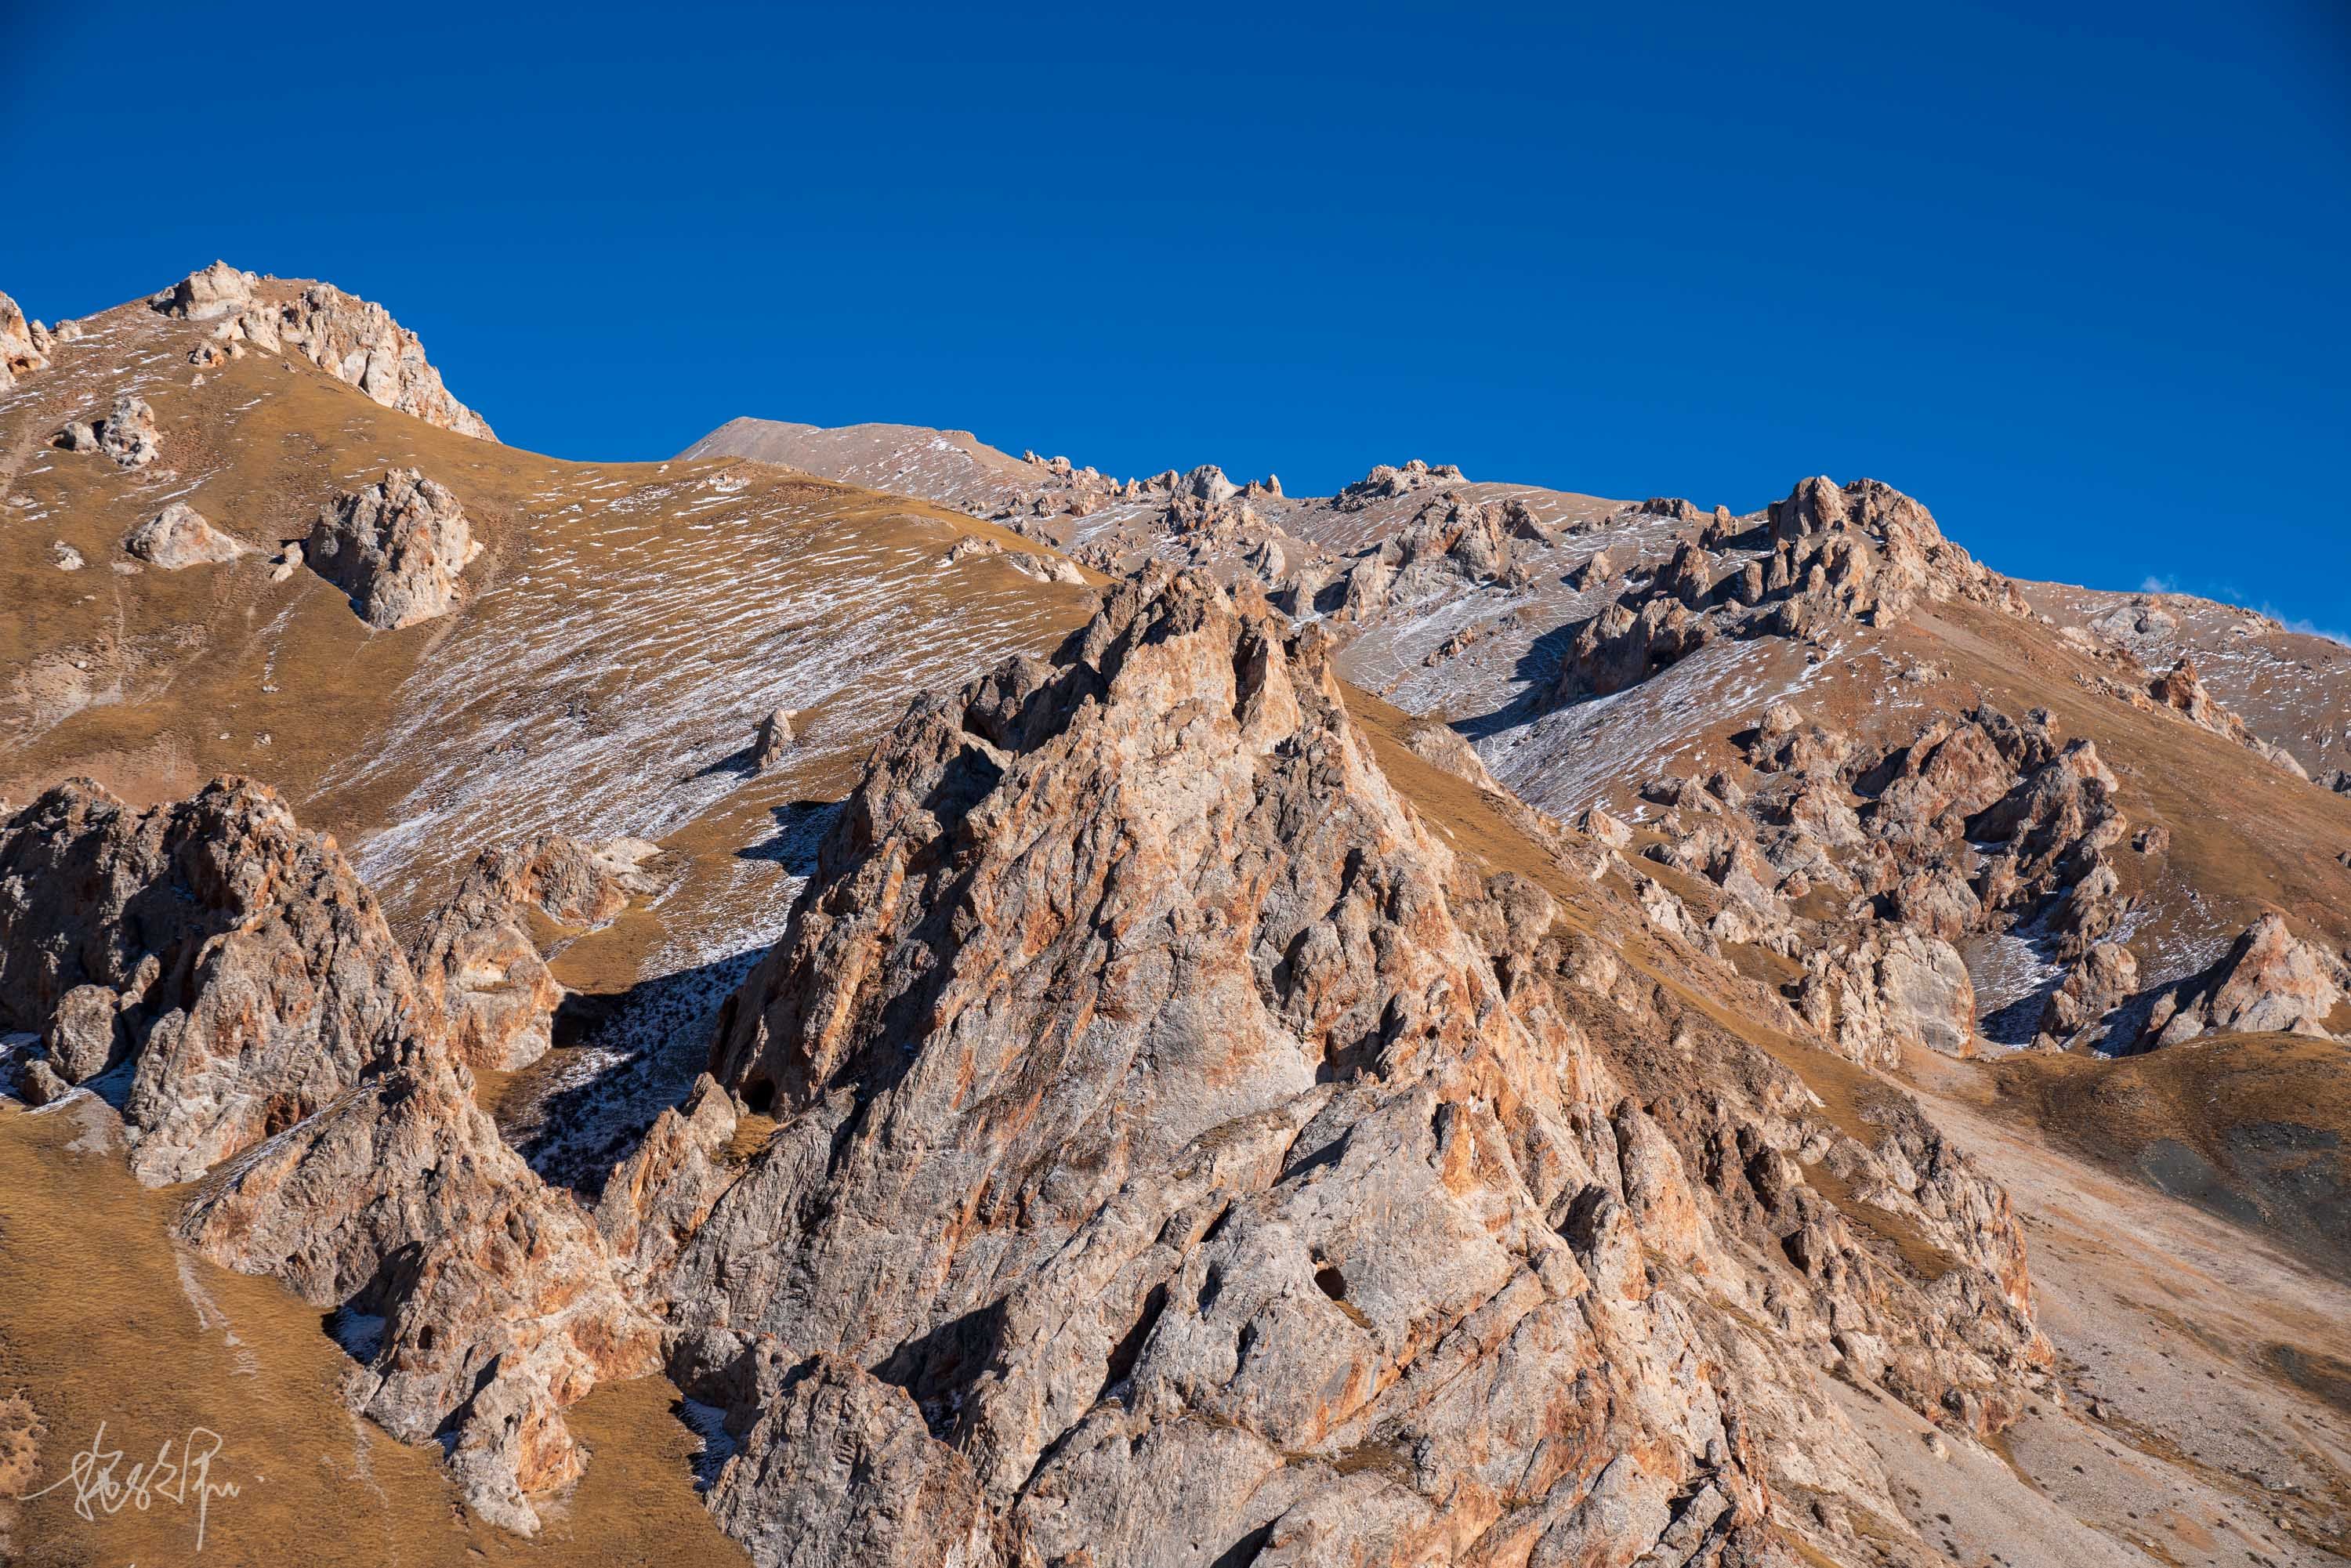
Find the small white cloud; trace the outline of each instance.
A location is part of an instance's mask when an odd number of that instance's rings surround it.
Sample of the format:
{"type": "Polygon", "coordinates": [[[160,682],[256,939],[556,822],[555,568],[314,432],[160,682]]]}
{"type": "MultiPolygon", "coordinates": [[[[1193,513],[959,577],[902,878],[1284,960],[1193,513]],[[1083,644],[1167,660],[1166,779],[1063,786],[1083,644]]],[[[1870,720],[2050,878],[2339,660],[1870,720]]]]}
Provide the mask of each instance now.
{"type": "Polygon", "coordinates": [[[2306,619],[2294,619],[2283,621],[2285,630],[2291,632],[2315,636],[2351,646],[2351,634],[2318,625],[2306,619]]]}
{"type": "Polygon", "coordinates": [[[2139,592],[2150,594],[2166,594],[2179,591],[2173,580],[2148,573],[2143,580],[2139,587],[2139,592]]]}

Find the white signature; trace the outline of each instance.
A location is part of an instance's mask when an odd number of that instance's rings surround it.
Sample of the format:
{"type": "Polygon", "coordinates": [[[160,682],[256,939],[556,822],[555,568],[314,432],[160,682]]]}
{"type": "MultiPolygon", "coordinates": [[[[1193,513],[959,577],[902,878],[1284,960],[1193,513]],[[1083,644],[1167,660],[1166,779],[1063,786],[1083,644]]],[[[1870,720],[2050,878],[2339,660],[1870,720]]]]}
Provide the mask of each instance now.
{"type": "Polygon", "coordinates": [[[49,1486],[19,1499],[26,1502],[70,1486],[75,1513],[87,1521],[118,1514],[128,1505],[145,1512],[156,1500],[183,1507],[193,1501],[196,1508],[195,1551],[203,1551],[210,1502],[215,1499],[236,1497],[241,1490],[236,1483],[211,1479],[211,1469],[225,1441],[220,1435],[200,1426],[190,1429],[183,1439],[165,1438],[152,1463],[137,1462],[118,1474],[124,1452],[105,1447],[106,1422],[100,1421],[90,1444],[74,1457],[66,1474],[49,1486]]]}

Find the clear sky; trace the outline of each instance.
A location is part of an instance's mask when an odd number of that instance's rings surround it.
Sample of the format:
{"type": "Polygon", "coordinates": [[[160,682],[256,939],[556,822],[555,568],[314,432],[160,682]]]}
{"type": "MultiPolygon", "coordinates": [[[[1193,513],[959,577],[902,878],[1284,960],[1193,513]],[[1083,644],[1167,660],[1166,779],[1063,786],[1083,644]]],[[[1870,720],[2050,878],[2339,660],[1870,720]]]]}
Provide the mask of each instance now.
{"type": "Polygon", "coordinates": [[[0,98],[0,286],[47,319],[148,294],[217,255],[256,271],[321,277],[387,304],[508,442],[572,457],[665,456],[732,415],[942,424],[1126,474],[1209,462],[1324,493],[1384,460],[1458,461],[1471,476],[1754,508],[1812,472],[1881,477],[1924,498],[1951,534],[2002,570],[2126,588],[2155,578],[2338,631],[2351,627],[2351,10],[2339,0],[2047,5],[1116,6],[577,5],[522,18],[491,5],[155,7],[0,0],[9,88],[0,98]]]}

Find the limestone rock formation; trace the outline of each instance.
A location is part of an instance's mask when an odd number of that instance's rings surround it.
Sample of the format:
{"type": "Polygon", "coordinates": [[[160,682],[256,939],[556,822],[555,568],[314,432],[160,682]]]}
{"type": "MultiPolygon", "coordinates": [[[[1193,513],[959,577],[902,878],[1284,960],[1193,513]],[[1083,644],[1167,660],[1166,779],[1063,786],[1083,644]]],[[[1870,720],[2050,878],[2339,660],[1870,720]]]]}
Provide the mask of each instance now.
{"type": "Polygon", "coordinates": [[[2280,915],[2267,914],[2241,934],[2223,958],[2158,999],[2147,1023],[2142,1046],[2170,1046],[2210,1031],[2287,1032],[2328,1038],[2330,1019],[2351,996],[2351,967],[2311,942],[2295,936],[2280,915]]]}
{"type": "Polygon", "coordinates": [[[952,697],[921,699],[872,758],[779,942],[724,1009],[713,1071],[778,1131],[739,1173],[711,1161],[726,1124],[702,1101],[657,1127],[609,1223],[680,1332],[671,1370],[747,1439],[713,1493],[757,1562],[1092,1561],[1157,1564],[1271,1550],[1323,1560],[1479,1561],[1478,1542],[1520,1542],[1540,1560],[1761,1560],[1765,1451],[1828,1411],[1774,1385],[1845,1364],[1920,1409],[1980,1427],[2007,1420],[2043,1354],[2026,1316],[2022,1250],[2001,1199],[1915,1118],[1900,1122],[1901,1157],[1818,1135],[1728,1085],[1776,1071],[1758,1054],[1705,1071],[1706,1092],[1667,1092],[1661,1056],[1600,1052],[1594,1040],[1687,1040],[1693,1052],[1745,1051],[1699,1019],[1660,1019],[1650,988],[1617,985],[1611,958],[1556,926],[1551,895],[1524,877],[1471,875],[1387,783],[1345,711],[1320,627],[1301,631],[1201,577],[1153,574],[1121,588],[1052,662],[1018,658],[952,697]],[[1916,1218],[1956,1260],[1929,1291],[1866,1251],[1792,1155],[1808,1145],[1874,1203],[1916,1218]],[[1785,1330],[1758,1340],[1682,1302],[1684,1275],[1752,1312],[1768,1291],[1785,1330]],[[888,1479],[844,1498],[843,1467],[888,1479]],[[1711,1384],[1671,1370],[1694,1359],[1723,1369],[1711,1384]]]}
{"type": "Polygon", "coordinates": [[[1374,465],[1364,477],[1343,487],[1333,499],[1333,505],[1341,510],[1360,510],[1379,501],[1405,496],[1415,491],[1466,482],[1459,466],[1448,464],[1433,466],[1419,459],[1412,459],[1400,467],[1384,464],[1374,465]]]}
{"type": "Polygon", "coordinates": [[[495,855],[485,855],[468,873],[455,894],[429,917],[423,933],[415,965],[421,998],[432,1028],[456,1059],[476,1069],[512,1071],[537,1060],[551,1047],[553,1014],[565,994],[549,972],[518,904],[508,894],[495,855]]]}
{"type": "Polygon", "coordinates": [[[1293,597],[1293,610],[1317,609],[1344,620],[1363,619],[1390,608],[1471,586],[1522,584],[1528,579],[1516,542],[1538,537],[1541,529],[1521,500],[1468,502],[1441,490],[1424,504],[1402,528],[1346,562],[1335,580],[1323,591],[1293,597]]]}
{"type": "Polygon", "coordinates": [[[765,773],[780,765],[797,744],[792,711],[780,706],[760,720],[754,736],[754,768],[757,772],[765,773]]]}
{"type": "MultiPolygon", "coordinates": [[[[183,1216],[181,1234],[216,1262],[283,1279],[317,1306],[384,1319],[381,1339],[346,1388],[354,1404],[406,1442],[448,1441],[450,1461],[477,1510],[512,1529],[535,1527],[530,1494],[566,1484],[584,1462],[558,1414],[601,1378],[643,1375],[661,1365],[661,1334],[622,1287],[597,1227],[569,1196],[546,1189],[473,1101],[471,1081],[444,1041],[439,993],[423,994],[381,915],[329,838],[302,831],[272,791],[225,779],[187,800],[137,813],[88,783],[55,789],[0,826],[0,1031],[37,1030],[47,1051],[26,1074],[44,1097],[130,1062],[123,1108],[134,1174],[154,1186],[214,1174],[183,1216]]],[[[507,893],[529,882],[494,862],[479,882],[507,893]]],[[[427,958],[464,949],[428,939],[427,958]]]]}
{"type": "Polygon", "coordinates": [[[160,455],[160,435],[152,407],[142,399],[127,392],[117,397],[109,414],[96,427],[98,448],[115,462],[118,466],[127,470],[143,467],[154,462],[160,455]]]}
{"type": "Polygon", "coordinates": [[[271,352],[296,353],[339,380],[358,388],[378,404],[413,415],[438,427],[486,441],[496,439],[486,422],[450,394],[415,334],[395,321],[382,306],[350,296],[328,284],[314,284],[283,303],[246,302],[222,321],[214,336],[224,341],[245,341],[271,352]]]}
{"type": "Polygon", "coordinates": [[[784,1360],[772,1339],[753,1339],[705,1371],[699,1364],[681,1380],[726,1411],[738,1449],[712,1490],[709,1505],[723,1528],[746,1545],[757,1564],[871,1564],[877,1568],[994,1568],[1017,1562],[987,1509],[970,1464],[957,1452],[932,1439],[920,1409],[905,1392],[839,1356],[819,1355],[795,1364],[784,1360]],[[778,1496],[796,1500],[800,1506],[778,1510],[771,1505],[778,1496]]]}
{"type": "Polygon", "coordinates": [[[631,895],[653,891],[656,884],[640,867],[658,851],[643,841],[622,839],[592,846],[561,834],[541,834],[521,846],[483,852],[451,897],[427,918],[419,942],[415,967],[429,1034],[444,1042],[452,1056],[472,1068],[511,1071],[538,1059],[551,1047],[553,1016],[565,993],[549,969],[529,918],[533,913],[560,926],[585,927],[605,925],[624,909],[631,895]]]}
{"type": "Polygon", "coordinates": [[[2060,1040],[2074,1034],[2134,995],[2139,988],[2139,965],[2130,948],[2117,942],[2103,941],[2092,945],[2067,970],[2059,986],[2045,1001],[2040,1021],[2040,1030],[2060,1040]]]}
{"type": "Polygon", "coordinates": [[[276,1274],[314,1305],[383,1320],[379,1343],[346,1381],[345,1396],[397,1437],[414,1444],[441,1439],[471,1505],[496,1523],[528,1533],[538,1523],[531,1495],[564,1486],[581,1473],[586,1458],[566,1431],[559,1413],[601,1380],[643,1375],[660,1365],[660,1334],[618,1284],[597,1229],[569,1195],[545,1188],[473,1101],[467,1078],[429,1039],[406,1041],[389,1068],[237,1161],[188,1208],[180,1233],[214,1260],[248,1273],[276,1274]]]}
{"type": "Polygon", "coordinates": [[[254,274],[239,270],[218,259],[156,296],[151,304],[157,311],[176,318],[198,321],[215,319],[252,307],[259,280],[254,274]]]}
{"type": "Polygon", "coordinates": [[[2298,777],[2308,778],[2307,771],[2290,751],[2254,734],[2237,715],[2214,697],[2204,685],[2192,657],[2183,653],[2169,670],[2152,678],[2147,691],[2154,700],[2199,726],[2257,752],[2275,765],[2298,777]]]}
{"type": "Polygon", "coordinates": [[[47,367],[50,360],[15,298],[0,292],[0,387],[11,386],[16,379],[47,367]]]}
{"type": "Polygon", "coordinates": [[[198,565],[224,563],[246,553],[249,546],[215,528],[189,504],[176,500],[126,537],[122,546],[128,554],[164,570],[180,570],[198,565]]]}
{"type": "Polygon", "coordinates": [[[659,846],[641,839],[622,837],[590,843],[562,834],[538,834],[517,847],[487,854],[483,862],[490,878],[506,898],[562,926],[596,927],[610,924],[626,906],[631,897],[656,893],[661,883],[647,864],[660,855],[659,846]]]}
{"type": "Polygon", "coordinates": [[[132,1063],[124,1104],[134,1172],[150,1186],[181,1182],[312,1113],[385,1060],[413,1022],[419,1006],[407,965],[381,914],[330,840],[302,831],[274,792],[244,780],[224,779],[187,800],[136,813],[97,786],[79,781],[51,789],[0,829],[0,1027],[40,1031],[54,1066],[68,1082],[84,1082],[127,1060],[132,1063]]]}
{"type": "MultiPolygon", "coordinates": [[[[1668,566],[1646,582],[1629,589],[1581,628],[1551,689],[1551,701],[1562,702],[1623,690],[1722,637],[1812,636],[1845,624],[1892,625],[1921,601],[1961,597],[2022,612],[2016,591],[1946,539],[1923,505],[1878,481],[1864,479],[1841,487],[1823,476],[1801,482],[1785,500],[1772,503],[1760,529],[1733,538],[1727,517],[1705,525],[1705,540],[1736,549],[1722,560],[1698,536],[1683,538],[1668,566]]],[[[1676,503],[1653,503],[1665,516],[1679,516],[1676,503]]],[[[1588,566],[1578,587],[1594,586],[1594,572],[1588,566]]]]}
{"type": "Polygon", "coordinates": [[[307,565],[347,593],[360,618],[380,630],[396,630],[450,612],[462,600],[461,572],[482,552],[458,500],[448,489],[413,469],[397,468],[361,490],[340,492],[319,514],[304,550],[307,565]]]}

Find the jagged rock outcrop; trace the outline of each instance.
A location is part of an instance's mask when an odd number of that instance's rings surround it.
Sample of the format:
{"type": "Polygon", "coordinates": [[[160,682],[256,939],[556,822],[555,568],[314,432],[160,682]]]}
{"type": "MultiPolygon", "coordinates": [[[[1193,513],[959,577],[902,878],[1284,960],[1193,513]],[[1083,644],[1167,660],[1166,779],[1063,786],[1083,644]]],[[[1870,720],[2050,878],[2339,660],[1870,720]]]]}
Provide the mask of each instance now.
{"type": "Polygon", "coordinates": [[[765,773],[780,765],[797,744],[792,711],[787,707],[779,706],[761,719],[756,728],[753,746],[755,772],[765,773]]]}
{"type": "Polygon", "coordinates": [[[450,898],[427,919],[419,941],[415,967],[426,1013],[425,1030],[444,1042],[454,1058],[476,1070],[513,1071],[542,1057],[551,1045],[553,1016],[565,993],[549,969],[528,916],[533,913],[560,926],[584,927],[606,925],[625,908],[631,894],[653,892],[658,883],[641,867],[658,849],[642,840],[620,839],[591,846],[562,834],[541,834],[521,846],[484,852],[450,898]]]}
{"type": "Polygon", "coordinates": [[[1652,988],[1620,984],[1617,960],[1562,927],[1538,883],[1469,874],[1388,784],[1345,713],[1320,627],[1302,631],[1195,575],[1125,584],[1051,662],[1019,658],[952,697],[924,698],[874,754],[779,942],[724,1009],[713,1071],[778,1130],[738,1171],[715,1158],[730,1127],[705,1091],[623,1166],[598,1221],[678,1329],[671,1370],[750,1442],[716,1483],[721,1515],[761,1563],[1035,1560],[1170,1565],[1248,1549],[1322,1560],[1481,1561],[1506,1542],[1542,1561],[1761,1561],[1770,1545],[1764,1455],[1773,1437],[1835,1417],[1792,1388],[1834,1363],[1941,1417],[1980,1427],[2007,1420],[2042,1351],[2026,1318],[2022,1249],[2001,1198],[1912,1116],[1884,1155],[1811,1127],[1726,1086],[1780,1071],[1751,1051],[1695,1096],[1667,1088],[1690,1052],[1746,1051],[1697,1015],[1660,1018],[1652,988]],[[1802,1174],[1825,1158],[1838,1191],[1914,1218],[1952,1259],[1930,1281],[1873,1251],[1802,1174]],[[1750,1337],[1713,1301],[1777,1316],[1779,1333],[1750,1337]],[[889,1481],[844,1497],[839,1476],[854,1462],[889,1481]]]}
{"type": "MultiPolygon", "coordinates": [[[[1702,535],[1682,538],[1668,566],[1624,593],[1581,628],[1549,693],[1553,703],[1612,694],[1678,662],[1720,637],[1810,637],[1847,625],[1888,626],[1899,621],[1922,599],[1964,598],[2025,612],[2021,596],[1944,538],[1923,505],[1877,481],[1863,479],[1842,487],[1822,476],[1801,482],[1785,500],[1772,503],[1761,528],[1733,538],[1727,513],[1707,524],[1702,535]]],[[[1676,503],[1650,503],[1658,515],[1679,517],[1676,503]]]]}
{"type": "Polygon", "coordinates": [[[391,1067],[238,1160],[191,1206],[179,1227],[184,1239],[218,1262],[248,1273],[277,1275],[314,1305],[381,1322],[380,1333],[344,1384],[346,1398],[399,1438],[419,1445],[440,1438],[470,1503],[494,1523],[528,1533],[538,1522],[530,1497],[569,1483],[586,1463],[559,1415],[600,1381],[643,1375],[660,1366],[660,1332],[620,1287],[597,1229],[570,1197],[544,1186],[473,1101],[469,1081],[429,1038],[406,1041],[391,1067]]]}
{"type": "Polygon", "coordinates": [[[1471,502],[1441,492],[1426,503],[1403,528],[1352,559],[1320,591],[1290,593],[1291,608],[1301,613],[1310,607],[1348,621],[1366,618],[1390,608],[1468,587],[1522,586],[1531,579],[1517,542],[1541,538],[1541,528],[1520,499],[1471,502]]]}
{"type": "Polygon", "coordinates": [[[549,972],[518,903],[510,895],[495,852],[479,858],[454,894],[429,917],[422,934],[415,967],[428,1027],[458,1060],[475,1069],[511,1071],[528,1065],[551,1049],[553,1016],[565,993],[549,972]]]}
{"type": "Polygon", "coordinates": [[[56,1071],[74,1083],[131,1062],[123,1107],[134,1173],[150,1186],[193,1180],[212,1166],[310,1115],[385,1060],[414,1023],[419,1004],[405,960],[381,913],[329,838],[302,831],[274,791],[245,780],[222,779],[188,800],[137,813],[92,783],[76,781],[50,790],[0,829],[0,1027],[40,1031],[56,1071]]]}
{"type": "Polygon", "coordinates": [[[199,565],[223,563],[236,559],[250,549],[241,541],[217,528],[186,502],[174,501],[124,538],[123,549],[131,556],[164,570],[181,570],[199,565]]]}
{"type": "Polygon", "coordinates": [[[1808,1023],[1846,1058],[1867,1065],[1897,1066],[1905,1042],[1962,1059],[1975,1054],[1975,990],[1961,956],[1948,941],[1909,928],[1870,933],[1856,947],[1843,953],[1817,947],[1806,956],[1807,971],[1796,1004],[1808,1023]]]}
{"type": "Polygon", "coordinates": [[[108,415],[94,427],[98,448],[123,470],[145,467],[161,455],[160,435],[152,409],[143,399],[126,392],[116,398],[108,415]]]}
{"type": "Polygon", "coordinates": [[[359,389],[378,404],[409,413],[440,428],[487,441],[496,437],[486,421],[450,394],[415,334],[395,321],[381,305],[357,298],[324,283],[309,285],[284,303],[246,302],[226,316],[214,333],[218,340],[247,342],[271,352],[298,353],[330,375],[359,389]]]}
{"type": "Polygon", "coordinates": [[[905,1391],[837,1356],[820,1355],[793,1363],[770,1337],[711,1336],[679,1381],[725,1411],[738,1450],[710,1491],[709,1504],[720,1525],[747,1547],[755,1563],[892,1568],[993,1568],[1014,1562],[967,1459],[931,1437],[921,1411],[905,1391]],[[801,1506],[777,1511],[773,1498],[799,1499],[801,1506]]]}
{"type": "Polygon", "coordinates": [[[48,352],[16,300],[5,293],[0,293],[0,387],[11,386],[16,379],[47,367],[49,360],[48,352]]]}
{"type": "Polygon", "coordinates": [[[482,862],[503,895],[519,906],[531,908],[559,925],[595,928],[608,924],[621,914],[632,897],[657,893],[662,883],[648,864],[661,854],[660,847],[643,839],[622,837],[590,843],[562,834],[539,834],[518,846],[488,853],[482,862]]]}
{"type": "Polygon", "coordinates": [[[1005,563],[1020,573],[1041,581],[1057,582],[1083,587],[1086,580],[1077,563],[1057,552],[1010,551],[1004,554],[1005,563]]]}
{"type": "Polygon", "coordinates": [[[1837,1051],[1862,1061],[1889,1062],[1901,1038],[1964,1055],[1973,1050],[1975,994],[1953,945],[1978,935],[2026,928],[2050,956],[2075,969],[2046,1003],[2044,1027],[2073,1034],[2126,999],[2136,987],[2136,960],[2106,942],[2131,908],[2109,854],[2128,830],[2115,800],[2119,783],[2088,740],[2064,741],[2042,709],[2016,721],[1989,706],[1927,721],[1908,743],[1875,750],[1779,703],[1737,741],[1761,779],[1742,812],[1725,790],[1710,835],[1722,842],[1750,836],[1782,890],[1828,888],[1860,896],[1848,920],[1804,925],[1783,947],[1809,947],[1798,1003],[1807,1020],[1837,1051]]]}
{"type": "Polygon", "coordinates": [[[340,491],[319,514],[305,549],[305,563],[350,595],[355,612],[378,630],[396,630],[450,612],[463,599],[461,574],[482,550],[455,494],[414,469],[394,468],[376,483],[356,491],[340,491]]]}
{"type": "Polygon", "coordinates": [[[558,1414],[601,1378],[641,1375],[661,1365],[661,1334],[622,1288],[598,1229],[570,1197],[545,1188],[473,1100],[469,1075],[451,1055],[434,999],[421,992],[389,927],[329,839],[301,831],[272,791],[225,779],[187,800],[137,813],[86,782],[54,789],[0,828],[0,1030],[37,1030],[47,1052],[34,1066],[77,1083],[130,1062],[123,1110],[133,1172],[153,1186],[214,1174],[182,1217],[180,1234],[213,1260],[247,1272],[277,1274],[316,1305],[384,1322],[345,1389],[354,1404],[406,1442],[443,1440],[475,1507],[515,1530],[536,1525],[528,1495],[569,1482],[584,1463],[558,1414]]]}
{"type": "Polygon", "coordinates": [[[2214,698],[2203,684],[2192,657],[2183,653],[2169,670],[2152,678],[2147,691],[2154,700],[2201,727],[2222,736],[2262,755],[2272,763],[2298,777],[2308,778],[2307,771],[2289,751],[2253,734],[2239,716],[2214,698]]]}
{"type": "Polygon", "coordinates": [[[2049,994],[2039,1020],[2039,1030],[2060,1040],[2075,1034],[2136,994],[2139,985],[2139,967],[2137,957],[2127,946],[2115,941],[2095,942],[2070,966],[2057,988],[2049,994]]]}
{"type": "Polygon", "coordinates": [[[2313,943],[2294,936],[2280,915],[2266,914],[2239,936],[2224,957],[2158,999],[2139,1041],[2142,1049],[2174,1045],[2209,1032],[2289,1032],[2327,1038],[2337,1009],[2351,998],[2351,966],[2313,943]]]}
{"type": "Polygon", "coordinates": [[[156,311],[175,318],[198,321],[214,319],[252,308],[259,280],[254,274],[233,267],[218,260],[162,292],[150,302],[156,311]]]}
{"type": "Polygon", "coordinates": [[[1419,459],[1411,459],[1400,467],[1384,464],[1374,465],[1364,477],[1342,488],[1332,503],[1341,511],[1362,510],[1380,501],[1395,498],[1423,489],[1467,482],[1458,465],[1448,464],[1433,466],[1419,459]]]}

